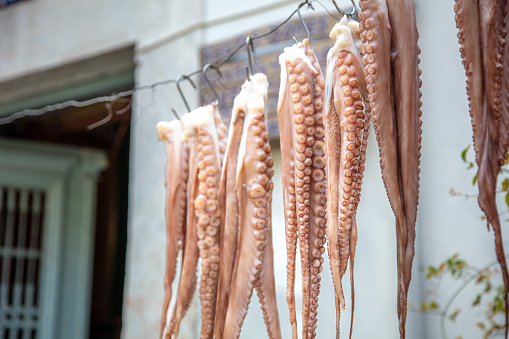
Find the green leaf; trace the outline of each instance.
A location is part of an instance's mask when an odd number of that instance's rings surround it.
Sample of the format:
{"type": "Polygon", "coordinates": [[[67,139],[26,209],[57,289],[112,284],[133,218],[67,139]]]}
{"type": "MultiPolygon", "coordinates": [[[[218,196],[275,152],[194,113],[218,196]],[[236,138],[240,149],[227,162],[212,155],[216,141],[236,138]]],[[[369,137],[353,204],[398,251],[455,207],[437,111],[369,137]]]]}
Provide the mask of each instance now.
{"type": "Polygon", "coordinates": [[[462,160],[466,163],[467,161],[466,156],[468,151],[470,147],[470,145],[469,145],[462,151],[461,156],[462,160]]]}
{"type": "Polygon", "coordinates": [[[429,309],[436,310],[440,309],[439,308],[439,304],[437,302],[433,301],[429,304],[429,309]]]}
{"type": "Polygon", "coordinates": [[[477,174],[476,174],[473,179],[472,185],[475,185],[477,181],[477,174]]]}
{"type": "Polygon", "coordinates": [[[504,178],[506,179],[502,182],[501,186],[502,184],[502,190],[504,191],[508,191],[509,187],[509,178],[504,178]]]}
{"type": "Polygon", "coordinates": [[[437,270],[435,270],[437,269],[431,266],[430,266],[428,267],[427,268],[427,273],[426,278],[429,279],[436,275],[437,270]]]}
{"type": "Polygon", "coordinates": [[[472,162],[470,162],[467,168],[467,170],[469,170],[474,167],[474,163],[472,162]]]}
{"type": "Polygon", "coordinates": [[[427,273],[426,278],[429,279],[430,279],[437,276],[441,273],[442,270],[433,266],[428,266],[427,269],[427,273]]]}
{"type": "Polygon", "coordinates": [[[489,293],[492,289],[491,281],[490,283],[489,280],[486,284],[484,291],[484,293],[489,293]]]}
{"type": "Polygon", "coordinates": [[[509,207],[509,191],[506,195],[505,200],[508,207],[509,207]]]}
{"type": "Polygon", "coordinates": [[[482,297],[482,295],[480,294],[478,294],[472,303],[472,306],[476,306],[480,304],[482,297]]]}

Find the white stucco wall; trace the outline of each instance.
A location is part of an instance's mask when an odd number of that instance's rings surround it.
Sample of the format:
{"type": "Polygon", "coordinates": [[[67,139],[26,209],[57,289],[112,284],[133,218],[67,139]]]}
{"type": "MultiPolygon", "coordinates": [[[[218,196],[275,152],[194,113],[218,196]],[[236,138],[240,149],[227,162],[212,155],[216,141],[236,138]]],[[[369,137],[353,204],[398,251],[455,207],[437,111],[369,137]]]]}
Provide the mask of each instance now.
{"type": "MultiPolygon", "coordinates": [[[[133,44],[135,45],[136,85],[146,85],[196,70],[199,64],[199,49],[202,44],[214,43],[260,26],[282,21],[297,5],[299,1],[166,0],[126,1],[30,0],[0,11],[0,31],[10,33],[0,37],[0,82],[133,44]]],[[[418,309],[428,285],[424,278],[423,266],[437,263],[457,252],[470,263],[481,266],[494,260],[493,234],[487,232],[475,199],[466,200],[448,194],[451,187],[463,192],[475,194],[477,189],[470,184],[473,175],[461,160],[460,153],[471,140],[471,131],[465,87],[465,76],[459,55],[452,1],[432,0],[417,0],[417,18],[420,35],[423,103],[423,134],[420,201],[417,228],[416,254],[409,302],[418,309]]],[[[181,115],[186,111],[173,84],[158,88],[153,94],[149,91],[137,93],[133,107],[128,251],[124,308],[123,339],[158,337],[164,267],[164,206],[163,177],[165,160],[162,143],[156,141],[155,125],[158,121],[172,119],[169,109],[173,106],[181,115]]],[[[356,261],[356,293],[355,338],[394,338],[398,336],[396,305],[396,250],[394,221],[381,180],[376,143],[372,134],[368,150],[368,159],[362,197],[358,212],[359,238],[356,261]]],[[[286,276],[280,173],[276,171],[273,214],[276,279],[279,312],[284,339],[290,337],[289,317],[285,298],[286,276]]],[[[331,279],[327,261],[322,279],[317,338],[334,337],[334,306],[331,279]]],[[[482,310],[468,311],[473,295],[460,298],[459,306],[464,310],[456,323],[447,322],[448,337],[479,338],[481,333],[474,326],[482,310]]],[[[409,339],[440,338],[439,317],[410,312],[407,327],[409,339]]],[[[257,300],[254,295],[240,338],[262,338],[263,323],[257,300]]],[[[194,307],[183,324],[183,337],[194,338],[198,337],[197,319],[199,310],[194,307]]],[[[456,285],[444,280],[437,298],[443,304],[454,291],[456,285]]],[[[197,96],[183,83],[190,105],[196,108],[197,96]]],[[[348,308],[343,314],[342,333],[347,335],[350,317],[348,308]]],[[[277,167],[280,159],[275,145],[273,155],[277,167]]],[[[340,6],[345,7],[350,1],[339,1],[340,6]]],[[[315,5],[317,12],[324,12],[319,5],[315,5]]],[[[332,5],[324,1],[330,10],[334,11],[332,5]]],[[[297,304],[301,298],[297,290],[297,304]]]]}

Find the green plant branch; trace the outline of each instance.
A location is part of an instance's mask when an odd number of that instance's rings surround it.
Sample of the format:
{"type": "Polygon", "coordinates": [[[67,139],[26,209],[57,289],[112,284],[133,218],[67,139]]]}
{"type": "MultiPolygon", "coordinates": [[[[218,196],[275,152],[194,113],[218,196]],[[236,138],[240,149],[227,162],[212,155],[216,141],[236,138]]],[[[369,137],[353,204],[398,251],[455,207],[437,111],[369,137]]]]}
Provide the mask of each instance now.
{"type": "MultiPolygon", "coordinates": [[[[443,339],[448,339],[445,328],[445,320],[451,306],[454,301],[462,291],[484,271],[489,269],[497,265],[499,261],[495,260],[487,265],[477,270],[477,274],[473,274],[469,277],[465,279],[461,286],[453,293],[446,303],[445,306],[441,312],[440,327],[441,335],[443,339]]],[[[508,254],[505,258],[509,258],[508,254]]]]}

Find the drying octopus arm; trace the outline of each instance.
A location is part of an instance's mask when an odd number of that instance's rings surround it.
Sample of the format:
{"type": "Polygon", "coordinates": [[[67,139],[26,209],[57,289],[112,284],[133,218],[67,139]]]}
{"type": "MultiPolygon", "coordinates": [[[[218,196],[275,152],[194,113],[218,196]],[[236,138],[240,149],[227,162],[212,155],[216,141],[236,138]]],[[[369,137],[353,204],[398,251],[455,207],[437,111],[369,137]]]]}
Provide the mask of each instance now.
{"type": "MultiPolygon", "coordinates": [[[[506,324],[509,323],[509,306],[508,302],[509,280],[501,230],[500,219],[496,204],[496,186],[498,173],[505,157],[506,150],[499,150],[501,139],[501,131],[505,126],[506,120],[501,105],[503,78],[504,47],[506,33],[505,22],[506,1],[490,0],[479,0],[481,44],[483,63],[483,79],[485,86],[484,91],[484,102],[482,116],[480,156],[478,167],[479,205],[487,217],[488,225],[491,225],[495,234],[495,247],[496,255],[500,265],[505,288],[504,299],[506,310],[506,324]]],[[[506,326],[506,339],[509,330],[506,326]]]]}
{"type": "MultiPolygon", "coordinates": [[[[504,50],[504,57],[501,94],[502,98],[502,105],[500,115],[500,140],[498,152],[498,160],[497,173],[499,173],[501,166],[505,164],[508,156],[509,146],[509,44],[506,39],[504,50]]],[[[506,315],[506,321],[505,336],[507,339],[509,329],[507,325],[509,322],[509,307],[508,302],[509,280],[507,276],[507,268],[506,271],[506,276],[504,280],[505,295],[504,296],[506,315]]],[[[501,229],[499,233],[500,234],[498,242],[500,244],[497,256],[501,265],[508,267],[505,262],[505,252],[502,246],[503,243],[501,229]]],[[[505,8],[506,13],[504,21],[505,32],[509,29],[509,8],[505,8]]]]}
{"type": "Polygon", "coordinates": [[[198,195],[194,201],[193,205],[197,219],[197,228],[199,255],[201,259],[202,272],[199,291],[201,303],[201,339],[211,338],[213,333],[219,262],[219,237],[220,215],[218,195],[220,176],[220,160],[217,134],[213,116],[213,109],[211,105],[199,108],[183,117],[182,121],[185,131],[196,136],[197,143],[198,175],[198,195]]]}
{"type": "MultiPolygon", "coordinates": [[[[391,207],[396,217],[398,269],[398,299],[404,294],[405,284],[404,270],[405,264],[404,258],[407,245],[406,224],[404,213],[399,177],[396,125],[391,87],[391,29],[388,17],[387,6],[384,0],[363,0],[359,2],[361,10],[360,17],[361,37],[363,41],[362,51],[368,92],[368,98],[371,111],[374,129],[379,148],[382,176],[391,207]]],[[[398,313],[401,313],[400,308],[398,305],[398,313]]]]}
{"type": "MultiPolygon", "coordinates": [[[[291,222],[296,222],[299,236],[302,273],[302,295],[303,337],[314,336],[317,302],[319,283],[316,278],[321,262],[320,246],[324,246],[321,240],[314,237],[324,237],[323,230],[319,231],[320,219],[312,216],[315,212],[320,214],[320,208],[314,205],[315,211],[311,211],[311,198],[320,199],[321,192],[311,192],[311,179],[314,156],[315,134],[315,78],[318,74],[306,53],[306,48],[310,49],[309,41],[289,47],[280,57],[280,61],[282,69],[282,85],[280,91],[284,99],[280,99],[279,112],[280,122],[288,124],[281,138],[291,149],[292,177],[293,181],[289,189],[291,195],[290,200],[286,199],[286,210],[296,213],[295,219],[293,213],[291,222]],[[315,264],[315,254],[318,264],[313,271],[311,266],[315,264]],[[316,275],[312,278],[312,273],[316,270],[316,275]],[[319,253],[316,255],[315,246],[319,253]],[[310,290],[314,285],[314,291],[310,290]],[[287,133],[291,135],[289,139],[287,133]],[[287,142],[291,139],[291,144],[287,142]]],[[[282,153],[283,158],[291,155],[287,152],[282,153]]],[[[294,275],[294,267],[292,267],[292,272],[288,274],[294,275]]],[[[296,322],[291,325],[295,330],[296,322]]],[[[316,146],[320,149],[320,143],[316,146]]],[[[293,336],[298,335],[294,331],[293,336]]],[[[293,295],[293,290],[289,293],[293,295]]]]}
{"type": "Polygon", "coordinates": [[[248,108],[239,152],[239,161],[237,169],[237,187],[239,206],[239,239],[232,280],[230,297],[226,317],[224,333],[224,338],[238,338],[248,307],[253,290],[256,284],[262,268],[264,250],[266,246],[267,228],[267,196],[272,188],[272,183],[266,173],[272,158],[267,155],[268,137],[265,124],[265,100],[268,84],[266,78],[263,74],[256,74],[250,78],[254,85],[248,95],[247,104],[248,108]],[[263,82],[263,86],[255,86],[257,82],[263,82]]]}
{"type": "Polygon", "coordinates": [[[483,87],[482,56],[480,36],[479,15],[478,1],[470,0],[457,0],[454,6],[456,25],[459,30],[458,35],[459,42],[461,46],[460,51],[467,77],[467,94],[469,102],[471,120],[473,128],[473,139],[477,162],[479,162],[480,156],[480,148],[482,144],[481,128],[482,122],[483,98],[483,87]]]}
{"type": "Polygon", "coordinates": [[[407,308],[407,297],[411,276],[412,264],[415,251],[414,247],[419,187],[419,173],[421,134],[421,111],[420,90],[421,82],[419,78],[421,72],[418,66],[420,49],[417,43],[418,37],[413,0],[388,0],[387,5],[390,23],[392,30],[392,49],[398,52],[392,63],[393,89],[393,101],[395,108],[397,126],[398,148],[398,155],[400,171],[400,190],[402,195],[405,218],[406,238],[406,247],[403,259],[398,258],[404,263],[403,272],[405,289],[398,291],[398,311],[400,323],[400,335],[404,339],[407,308]]]}
{"type": "Polygon", "coordinates": [[[292,123],[288,103],[290,99],[285,57],[282,54],[279,58],[281,66],[281,82],[278,100],[278,119],[280,135],[281,163],[283,191],[285,222],[285,230],[287,254],[287,277],[286,298],[290,315],[290,321],[292,328],[292,339],[298,339],[296,315],[295,296],[295,274],[297,239],[297,226],[295,200],[294,167],[292,123]]]}
{"type": "MultiPolygon", "coordinates": [[[[509,43],[506,42],[504,46],[503,70],[502,76],[501,97],[501,102],[502,106],[500,112],[500,138],[498,164],[498,172],[507,159],[507,155],[509,148],[509,43]]],[[[506,14],[504,20],[504,26],[506,32],[509,28],[509,8],[506,8],[506,14]]]]}
{"type": "Polygon", "coordinates": [[[314,93],[314,113],[313,117],[314,121],[314,128],[308,132],[314,136],[314,140],[310,181],[310,220],[309,243],[310,279],[310,295],[309,299],[310,307],[307,338],[315,338],[316,334],[316,330],[318,299],[320,291],[320,283],[321,279],[320,274],[323,269],[323,260],[322,256],[325,251],[326,215],[326,191],[324,139],[324,135],[323,116],[325,80],[321,71],[321,67],[308,39],[304,39],[302,43],[305,49],[305,53],[316,72],[313,79],[314,93]]]}
{"type": "MultiPolygon", "coordinates": [[[[366,124],[368,123],[360,90],[364,81],[362,65],[355,54],[343,50],[338,57],[334,90],[335,106],[335,111],[339,113],[339,117],[341,132],[341,151],[339,161],[340,170],[339,177],[339,231],[339,235],[340,271],[341,277],[345,274],[349,259],[353,269],[354,257],[350,255],[355,253],[356,237],[357,233],[356,226],[356,210],[359,203],[362,179],[360,166],[361,162],[361,156],[366,124]]],[[[354,308],[354,294],[352,274],[351,278],[352,290],[352,312],[354,308]]]]}
{"type": "MultiPolygon", "coordinates": [[[[326,82],[326,96],[324,114],[325,144],[325,155],[327,183],[327,204],[326,208],[327,222],[327,243],[330,267],[333,275],[333,279],[335,294],[336,318],[336,328],[337,338],[339,338],[339,323],[341,311],[345,304],[344,296],[340,277],[338,277],[340,262],[338,238],[339,210],[339,163],[337,160],[340,156],[341,143],[340,142],[340,125],[339,116],[333,104],[334,98],[332,91],[332,82],[326,82]]],[[[331,69],[333,69],[332,63],[328,61],[327,69],[328,77],[333,76],[331,69]]]]}
{"type": "Polygon", "coordinates": [[[239,222],[239,208],[238,203],[236,178],[239,149],[243,131],[245,115],[247,110],[247,87],[251,82],[246,82],[241,91],[234,100],[234,104],[230,126],[229,138],[224,159],[224,164],[222,169],[221,184],[219,192],[219,197],[221,212],[221,252],[218,288],[218,294],[216,306],[214,338],[218,339],[223,338],[224,328],[233,272],[237,249],[238,232],[239,222]]]}
{"type": "MultiPolygon", "coordinates": [[[[269,144],[269,137],[266,122],[265,110],[267,99],[268,83],[265,75],[257,74],[251,77],[253,83],[254,91],[258,94],[248,101],[248,109],[261,119],[257,126],[262,130],[261,137],[263,143],[262,147],[268,157],[264,161],[267,167],[264,176],[262,174],[261,183],[266,191],[266,208],[267,212],[266,225],[265,250],[263,251],[262,266],[258,279],[255,286],[261,307],[265,324],[267,328],[269,339],[281,339],[281,333],[276,300],[273,250],[272,237],[272,228],[271,207],[273,187],[272,178],[274,174],[273,166],[274,162],[271,153],[271,148],[269,144]]],[[[261,143],[259,139],[255,139],[260,147],[261,143]]],[[[258,172],[261,173],[263,168],[258,168],[258,172]]],[[[264,156],[259,151],[260,158],[264,156]]],[[[255,134],[259,132],[255,129],[255,134]]],[[[263,199],[260,203],[262,205],[263,199]]]]}
{"type": "Polygon", "coordinates": [[[292,125],[294,157],[294,177],[298,232],[299,236],[302,276],[302,299],[303,337],[307,336],[307,331],[309,315],[310,281],[309,235],[310,231],[310,181],[314,139],[309,130],[314,128],[314,110],[313,106],[314,98],[314,89],[313,80],[316,72],[309,63],[309,59],[305,55],[302,49],[300,49],[302,55],[288,60],[287,65],[290,94],[289,108],[292,125]]]}
{"type": "Polygon", "coordinates": [[[185,202],[188,165],[187,166],[188,156],[185,148],[181,142],[182,128],[180,121],[176,120],[169,123],[165,122],[158,123],[157,128],[160,140],[164,140],[167,154],[167,160],[165,177],[166,195],[165,220],[166,220],[166,269],[164,281],[164,288],[163,311],[161,322],[161,336],[164,329],[167,325],[167,315],[172,293],[171,286],[175,277],[176,271],[177,258],[178,254],[182,248],[183,240],[183,232],[185,221],[186,204],[185,202]]]}
{"type": "Polygon", "coordinates": [[[403,204],[399,182],[396,124],[391,89],[391,30],[385,0],[363,0],[359,2],[361,10],[360,17],[361,37],[363,41],[362,51],[368,92],[368,99],[371,110],[373,125],[379,149],[382,176],[391,207],[396,217],[397,233],[398,285],[398,291],[403,291],[405,282],[403,275],[404,257],[407,241],[403,204]]]}
{"type": "MultiPolygon", "coordinates": [[[[365,155],[362,147],[365,139],[367,143],[366,126],[369,122],[364,106],[365,84],[363,67],[356,45],[358,27],[349,22],[345,16],[332,30],[330,36],[336,42],[328,55],[325,120],[326,134],[326,171],[328,179],[327,209],[328,219],[327,228],[330,262],[336,294],[342,307],[345,305],[341,280],[348,266],[348,261],[355,252],[356,232],[355,228],[352,236],[352,230],[355,226],[356,211],[360,196],[360,192],[365,155]]],[[[339,322],[340,305],[337,305],[337,322],[339,322]]],[[[339,337],[339,323],[337,323],[338,335],[339,337]]],[[[352,304],[355,298],[352,292],[352,304]]],[[[353,293],[353,280],[351,279],[353,293]]]]}
{"type": "MultiPolygon", "coordinates": [[[[281,333],[277,308],[275,288],[274,266],[273,241],[272,232],[271,211],[272,189],[271,189],[267,199],[267,215],[268,213],[266,246],[264,251],[262,269],[256,287],[257,294],[259,298],[262,309],[265,325],[266,323],[269,338],[274,339],[281,339],[281,333]]],[[[269,179],[273,177],[274,171],[271,167],[267,171],[267,175],[269,179]]]]}
{"type": "Polygon", "coordinates": [[[197,150],[197,144],[196,137],[192,136],[185,140],[189,154],[189,174],[187,182],[187,195],[186,200],[187,204],[186,219],[186,228],[184,253],[182,263],[181,275],[179,285],[179,291],[176,305],[167,334],[163,339],[177,338],[179,331],[181,321],[188,309],[192,300],[196,286],[197,276],[197,268],[199,256],[199,251],[197,245],[198,238],[197,233],[196,217],[194,209],[194,201],[197,196],[198,183],[197,150]]]}

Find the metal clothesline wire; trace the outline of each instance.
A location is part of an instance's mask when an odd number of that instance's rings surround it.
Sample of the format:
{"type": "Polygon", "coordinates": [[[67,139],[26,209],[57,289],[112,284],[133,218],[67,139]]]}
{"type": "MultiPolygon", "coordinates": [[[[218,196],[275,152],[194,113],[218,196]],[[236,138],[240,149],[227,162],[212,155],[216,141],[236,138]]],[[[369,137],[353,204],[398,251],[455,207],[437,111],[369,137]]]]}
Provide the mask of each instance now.
{"type": "MultiPolygon", "coordinates": [[[[111,118],[112,113],[111,109],[111,105],[116,102],[120,102],[120,99],[140,91],[147,90],[154,90],[158,87],[174,83],[177,84],[177,78],[156,82],[150,85],[142,85],[126,91],[115,93],[109,96],[101,96],[82,101],[70,100],[64,102],[48,105],[39,109],[25,109],[0,118],[0,125],[6,125],[20,118],[37,116],[71,107],[84,107],[103,102],[108,104],[108,117],[90,125],[88,129],[92,129],[101,125],[111,118]]],[[[337,18],[329,12],[325,6],[318,0],[305,0],[299,4],[297,8],[282,22],[267,32],[254,36],[250,36],[252,41],[262,38],[274,33],[278,29],[288,22],[305,4],[309,8],[314,9],[311,2],[319,3],[332,17],[337,18]]],[[[210,65],[218,67],[228,62],[242,49],[246,47],[246,41],[236,48],[227,56],[215,63],[210,65]]],[[[190,73],[178,75],[180,77],[188,79],[201,73],[203,73],[203,69],[199,69],[190,73]]],[[[127,111],[126,107],[131,107],[129,102],[127,106],[115,112],[117,115],[127,111]]],[[[344,12],[340,10],[334,0],[330,0],[339,11],[342,15],[344,12]]],[[[355,2],[351,0],[352,3],[355,11],[355,2]]]]}

